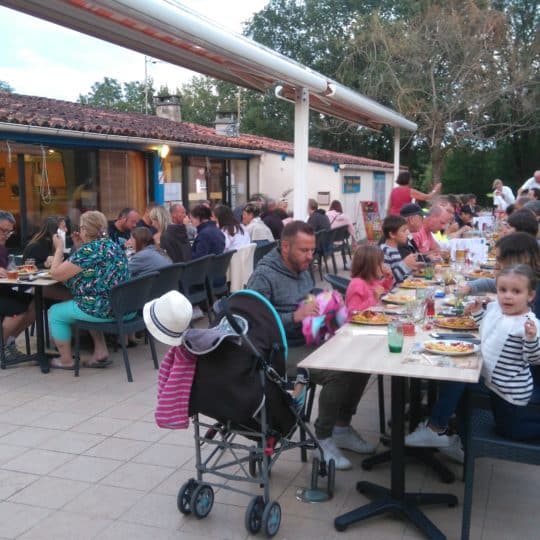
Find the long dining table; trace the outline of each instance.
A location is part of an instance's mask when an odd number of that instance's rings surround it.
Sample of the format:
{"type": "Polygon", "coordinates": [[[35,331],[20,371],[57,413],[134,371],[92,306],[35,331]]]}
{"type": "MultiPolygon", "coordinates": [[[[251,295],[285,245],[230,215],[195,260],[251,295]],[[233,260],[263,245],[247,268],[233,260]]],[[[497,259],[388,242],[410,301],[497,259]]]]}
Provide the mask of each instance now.
{"type": "Polygon", "coordinates": [[[430,539],[439,540],[446,538],[442,532],[418,507],[423,504],[442,504],[454,506],[459,502],[454,495],[441,493],[408,493],[405,489],[404,405],[406,381],[410,378],[414,378],[471,383],[478,383],[481,367],[481,358],[478,353],[459,357],[437,356],[420,352],[419,345],[430,338],[429,332],[422,330],[414,336],[404,338],[402,353],[389,353],[386,327],[368,326],[362,327],[349,323],[338,330],[336,334],[302,361],[299,366],[312,369],[331,370],[387,375],[391,377],[391,402],[392,422],[391,445],[391,477],[390,489],[368,481],[359,481],[356,486],[357,491],[371,498],[371,502],[335,518],[334,524],[337,531],[342,531],[352,524],[379,515],[389,513],[410,521],[430,539]]]}
{"type": "Polygon", "coordinates": [[[16,287],[23,289],[34,288],[34,297],[36,317],[35,326],[36,324],[36,346],[37,350],[35,354],[27,355],[22,356],[12,363],[18,363],[30,361],[38,361],[42,373],[48,373],[50,370],[49,358],[46,353],[45,348],[44,306],[43,297],[43,289],[50,286],[54,285],[59,282],[48,277],[38,277],[34,279],[28,279],[20,278],[16,280],[4,278],[0,278],[0,285],[16,287]]]}

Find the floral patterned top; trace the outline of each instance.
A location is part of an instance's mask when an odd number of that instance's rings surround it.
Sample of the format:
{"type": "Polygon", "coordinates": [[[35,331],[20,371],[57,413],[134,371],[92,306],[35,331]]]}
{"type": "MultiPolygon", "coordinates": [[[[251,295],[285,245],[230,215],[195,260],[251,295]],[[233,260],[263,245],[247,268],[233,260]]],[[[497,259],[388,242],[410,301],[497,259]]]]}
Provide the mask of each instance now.
{"type": "Polygon", "coordinates": [[[70,290],[76,303],[80,309],[89,315],[101,318],[113,318],[110,302],[110,292],[112,288],[120,283],[127,281],[130,277],[127,258],[124,252],[120,246],[108,238],[100,238],[84,244],[67,259],[72,263],[82,268],[82,272],[67,280],[66,284],[70,290]]]}

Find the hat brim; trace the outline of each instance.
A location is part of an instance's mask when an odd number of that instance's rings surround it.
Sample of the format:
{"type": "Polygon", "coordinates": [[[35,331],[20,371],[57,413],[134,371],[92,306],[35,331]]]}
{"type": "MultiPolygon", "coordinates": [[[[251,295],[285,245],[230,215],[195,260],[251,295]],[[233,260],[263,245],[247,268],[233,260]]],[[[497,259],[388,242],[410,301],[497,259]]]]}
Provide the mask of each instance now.
{"type": "Polygon", "coordinates": [[[151,309],[153,305],[158,299],[155,299],[151,301],[146,303],[143,308],[143,318],[147,329],[150,334],[157,340],[168,345],[175,346],[182,345],[183,333],[175,338],[166,334],[159,329],[156,325],[152,319],[151,313],[151,309]]]}

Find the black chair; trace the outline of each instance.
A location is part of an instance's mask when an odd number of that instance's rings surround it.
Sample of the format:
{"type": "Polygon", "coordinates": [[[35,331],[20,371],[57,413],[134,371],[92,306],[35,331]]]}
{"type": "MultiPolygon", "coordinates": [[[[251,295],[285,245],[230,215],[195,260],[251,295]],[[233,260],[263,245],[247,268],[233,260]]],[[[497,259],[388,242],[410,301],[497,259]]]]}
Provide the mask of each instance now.
{"type": "MultiPolygon", "coordinates": [[[[79,320],[75,321],[73,325],[75,334],[75,376],[79,376],[80,364],[80,330],[90,330],[117,335],[121,345],[128,382],[133,382],[128,353],[124,337],[137,331],[147,330],[142,315],[142,309],[145,303],[151,299],[151,293],[154,282],[159,272],[151,272],[115,286],[111,292],[111,305],[115,321],[96,323],[79,320]],[[134,312],[135,316],[126,320],[126,316],[134,312]]],[[[155,369],[159,368],[153,337],[147,331],[153,361],[155,369]]]]}
{"type": "Polygon", "coordinates": [[[229,285],[227,279],[227,272],[229,268],[232,257],[237,250],[232,250],[223,253],[220,255],[213,255],[209,264],[207,276],[207,293],[209,305],[212,307],[216,299],[229,294],[229,285]]]}
{"type": "Polygon", "coordinates": [[[347,262],[347,255],[352,260],[352,254],[349,241],[350,237],[350,233],[347,225],[339,227],[332,230],[333,234],[332,243],[332,253],[331,253],[334,269],[334,273],[337,273],[335,258],[335,253],[341,253],[344,271],[346,270],[347,262]]]}
{"type": "Polygon", "coordinates": [[[331,241],[331,234],[332,234],[330,229],[323,229],[315,233],[316,243],[315,251],[314,256],[314,260],[317,261],[320,277],[321,281],[323,278],[322,262],[324,261],[326,272],[327,274],[329,272],[328,263],[328,256],[331,256],[332,252],[331,241]]]}
{"type": "MultiPolygon", "coordinates": [[[[467,540],[469,536],[471,517],[475,459],[485,457],[535,465],[540,465],[540,443],[519,442],[505,438],[497,434],[493,415],[490,409],[489,395],[468,389],[466,396],[467,402],[466,415],[465,464],[464,492],[462,526],[462,540],[467,540]]],[[[533,407],[540,412],[540,402],[529,403],[528,407],[533,407]]]]}
{"type": "Polygon", "coordinates": [[[254,269],[260,260],[277,246],[277,241],[273,242],[269,242],[265,244],[259,245],[255,248],[254,255],[254,269]]]}
{"type": "Polygon", "coordinates": [[[187,262],[178,264],[182,266],[183,270],[180,282],[180,290],[189,301],[195,306],[203,303],[207,312],[209,309],[209,304],[206,284],[209,267],[214,255],[206,255],[206,256],[187,262]]]}
{"type": "Polygon", "coordinates": [[[163,267],[158,271],[159,273],[153,284],[150,295],[151,299],[157,298],[170,291],[173,290],[179,291],[179,286],[184,270],[184,263],[176,263],[163,267]]]}

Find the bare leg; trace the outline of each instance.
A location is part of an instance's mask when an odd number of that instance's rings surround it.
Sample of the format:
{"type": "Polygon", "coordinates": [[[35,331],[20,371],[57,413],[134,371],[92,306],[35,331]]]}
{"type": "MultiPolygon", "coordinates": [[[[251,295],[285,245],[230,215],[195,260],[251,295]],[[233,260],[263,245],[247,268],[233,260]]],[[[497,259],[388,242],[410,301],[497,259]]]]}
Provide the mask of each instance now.
{"type": "Polygon", "coordinates": [[[33,300],[26,311],[19,315],[12,317],[5,317],[3,325],[3,331],[4,341],[5,343],[8,337],[16,337],[35,321],[35,308],[33,300]]]}
{"type": "Polygon", "coordinates": [[[60,357],[53,360],[52,365],[72,366],[73,362],[71,346],[71,341],[65,341],[55,340],[56,346],[60,354],[60,357]]]}
{"type": "Polygon", "coordinates": [[[94,342],[94,352],[92,356],[92,362],[96,362],[101,361],[108,358],[108,351],[104,337],[104,335],[102,332],[90,331],[91,336],[94,342]]]}

